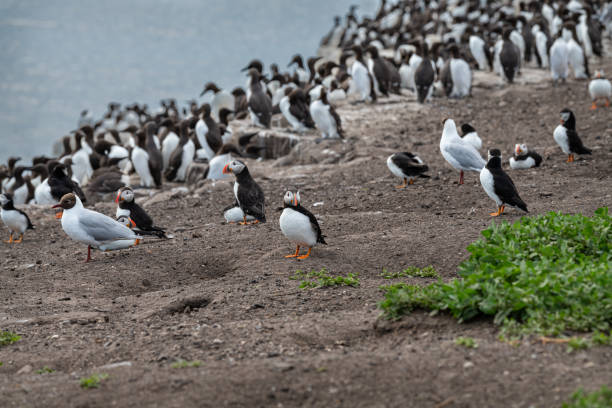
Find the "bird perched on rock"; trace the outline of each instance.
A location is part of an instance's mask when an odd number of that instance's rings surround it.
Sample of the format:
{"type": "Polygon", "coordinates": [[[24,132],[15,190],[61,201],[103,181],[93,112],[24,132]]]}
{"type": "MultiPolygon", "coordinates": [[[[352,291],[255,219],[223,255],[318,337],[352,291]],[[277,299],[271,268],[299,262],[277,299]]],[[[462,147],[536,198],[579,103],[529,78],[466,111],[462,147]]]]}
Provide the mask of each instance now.
{"type": "Polygon", "coordinates": [[[539,167],[542,161],[542,157],[534,151],[529,150],[526,144],[516,144],[515,147],[514,157],[509,158],[510,167],[513,169],[523,169],[535,167],[539,167]]]}
{"type": "Polygon", "coordinates": [[[576,120],[572,111],[566,108],[560,112],[561,118],[561,124],[556,127],[553,134],[555,140],[565,154],[568,154],[568,158],[567,162],[574,162],[574,154],[591,154],[591,150],[584,146],[576,131],[576,120]]]}
{"type": "Polygon", "coordinates": [[[301,88],[294,89],[290,88],[285,88],[285,95],[280,101],[279,106],[282,113],[294,130],[301,133],[307,130],[315,127],[315,123],[314,123],[309,110],[309,106],[307,96],[301,88]]]}
{"type": "Polygon", "coordinates": [[[320,94],[320,98],[310,103],[310,113],[317,127],[321,132],[323,139],[330,138],[343,138],[343,131],[340,118],[333,106],[328,103],[326,90],[322,89],[320,94]]]}
{"type": "Polygon", "coordinates": [[[71,239],[88,245],[88,255],[85,262],[91,261],[91,249],[96,248],[102,250],[106,250],[119,249],[116,241],[127,241],[137,245],[141,237],[134,233],[131,229],[111,218],[103,214],[84,208],[80,199],[74,193],[70,193],[63,196],[59,204],[52,207],[64,209],[61,221],[63,230],[71,239]]]}
{"type": "Polygon", "coordinates": [[[144,235],[155,235],[160,238],[164,238],[166,237],[164,229],[153,225],[153,221],[143,208],[135,202],[133,190],[129,187],[123,187],[118,190],[118,193],[115,201],[118,205],[116,213],[116,217],[125,216],[129,217],[134,223],[136,228],[144,235]]]}
{"type": "Polygon", "coordinates": [[[236,179],[234,186],[234,192],[236,203],[244,213],[243,220],[240,224],[245,226],[248,222],[246,217],[250,215],[255,218],[254,223],[261,222],[266,222],[265,209],[265,197],[262,189],[255,181],[252,177],[245,163],[239,160],[235,160],[225,166],[223,170],[224,174],[233,173],[236,179]]]}
{"type": "Polygon", "coordinates": [[[517,207],[528,213],[527,206],[520,197],[514,184],[510,177],[504,171],[501,166],[501,152],[497,149],[491,149],[489,152],[489,159],[486,165],[480,172],[480,182],[487,195],[496,202],[498,209],[495,213],[489,214],[492,216],[498,216],[503,213],[506,205],[517,207]]]}
{"type": "Polygon", "coordinates": [[[590,81],[589,86],[589,92],[592,100],[592,104],[591,109],[593,110],[597,109],[597,101],[601,99],[605,100],[605,106],[608,107],[610,106],[610,102],[612,98],[612,85],[610,81],[604,77],[603,70],[596,70],[595,73],[595,78],[590,81]]]}
{"type": "Polygon", "coordinates": [[[458,135],[455,123],[452,119],[444,119],[444,127],[440,143],[440,150],[443,156],[451,166],[460,171],[460,177],[459,184],[464,184],[464,171],[473,171],[480,172],[486,163],[472,144],[464,140],[458,135]]]}
{"type": "Polygon", "coordinates": [[[1,208],[0,213],[0,217],[9,230],[10,234],[9,239],[6,243],[21,243],[25,232],[30,229],[35,229],[26,213],[14,207],[13,198],[7,193],[5,193],[0,195],[0,204],[1,208]],[[13,234],[19,234],[19,239],[15,240],[14,241],[13,234]]]}
{"type": "Polygon", "coordinates": [[[312,213],[300,205],[300,197],[299,192],[295,193],[287,191],[284,197],[284,208],[279,220],[281,230],[286,237],[297,246],[295,253],[284,257],[291,258],[304,259],[309,257],[314,246],[320,243],[326,245],[326,243],[320,227],[316,218],[312,213]],[[299,255],[300,247],[308,247],[308,252],[304,255],[299,255]]]}
{"type": "Polygon", "coordinates": [[[387,165],[392,174],[403,179],[403,183],[395,188],[405,188],[408,184],[413,185],[415,177],[430,177],[423,173],[428,172],[428,166],[421,160],[419,156],[409,152],[401,152],[390,155],[387,159],[387,165]]]}
{"type": "Polygon", "coordinates": [[[261,74],[256,68],[250,68],[248,72],[249,78],[250,76],[249,87],[250,91],[247,96],[248,107],[250,114],[252,123],[257,126],[269,128],[272,114],[272,104],[270,99],[264,90],[261,84],[261,74]]]}

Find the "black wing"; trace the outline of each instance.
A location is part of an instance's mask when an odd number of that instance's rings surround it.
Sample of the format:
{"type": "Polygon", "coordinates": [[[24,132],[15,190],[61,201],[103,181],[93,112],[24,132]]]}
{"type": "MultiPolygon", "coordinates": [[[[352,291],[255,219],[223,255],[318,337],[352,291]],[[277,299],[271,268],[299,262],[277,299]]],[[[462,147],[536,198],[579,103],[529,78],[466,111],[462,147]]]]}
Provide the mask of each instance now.
{"type": "Polygon", "coordinates": [[[511,178],[501,169],[489,169],[493,175],[494,183],[494,191],[505,204],[517,207],[527,212],[528,212],[526,205],[520,197],[516,188],[511,178]]]}
{"type": "Polygon", "coordinates": [[[164,174],[167,180],[170,181],[174,180],[180,167],[183,151],[183,146],[179,145],[173,152],[170,157],[168,167],[164,174]]]}
{"type": "Polygon", "coordinates": [[[531,152],[528,152],[528,156],[533,158],[535,162],[535,166],[533,167],[539,167],[542,161],[542,158],[538,153],[529,151],[531,152]]]}
{"type": "Polygon", "coordinates": [[[388,86],[386,78],[387,72],[384,63],[381,59],[374,60],[373,71],[376,78],[378,85],[379,91],[385,96],[389,96],[387,88],[388,86]]]}
{"type": "Polygon", "coordinates": [[[583,144],[576,131],[574,130],[567,129],[566,132],[568,139],[569,146],[570,152],[580,154],[591,154],[591,150],[585,147],[583,144]]]}
{"type": "Polygon", "coordinates": [[[394,164],[398,166],[406,176],[417,176],[428,171],[428,166],[420,163],[411,157],[406,153],[398,153],[393,156],[392,160],[394,164]]]}
{"type": "Polygon", "coordinates": [[[21,214],[26,218],[28,224],[27,229],[34,229],[34,227],[29,218],[27,214],[23,211],[16,208],[14,209],[19,212],[21,214]]]}
{"type": "Polygon", "coordinates": [[[325,237],[326,236],[322,235],[321,229],[315,216],[309,211],[305,208],[301,206],[298,205],[297,207],[291,207],[295,210],[308,217],[310,221],[311,225],[316,233],[317,233],[317,242],[323,244],[327,245],[327,244],[324,239],[325,237]]]}
{"type": "Polygon", "coordinates": [[[271,100],[265,93],[261,92],[257,92],[252,94],[248,102],[248,105],[256,116],[257,116],[261,124],[268,128],[270,127],[271,114],[272,110],[271,100]]]}
{"type": "Polygon", "coordinates": [[[337,131],[340,138],[344,138],[344,133],[342,128],[340,116],[337,113],[333,106],[330,103],[329,107],[329,111],[336,123],[337,131]]]}
{"type": "Polygon", "coordinates": [[[265,199],[263,191],[256,182],[253,181],[246,185],[239,183],[238,187],[237,196],[241,208],[245,214],[250,215],[262,222],[266,222],[265,213],[265,199]]]}
{"type": "Polygon", "coordinates": [[[308,128],[314,128],[315,125],[309,111],[303,103],[296,101],[296,103],[291,103],[289,110],[292,115],[308,128]]]}

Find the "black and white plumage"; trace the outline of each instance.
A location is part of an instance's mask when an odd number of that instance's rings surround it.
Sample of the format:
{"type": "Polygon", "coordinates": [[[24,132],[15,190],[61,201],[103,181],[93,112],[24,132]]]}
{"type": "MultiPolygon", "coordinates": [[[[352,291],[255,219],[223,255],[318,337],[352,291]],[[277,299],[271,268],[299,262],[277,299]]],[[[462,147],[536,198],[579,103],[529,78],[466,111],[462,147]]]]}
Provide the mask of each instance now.
{"type": "Polygon", "coordinates": [[[433,63],[429,57],[429,53],[427,44],[423,43],[422,47],[423,52],[423,56],[421,61],[414,72],[414,86],[415,86],[419,103],[424,103],[431,95],[433,88],[432,86],[435,79],[435,72],[433,63]]]}
{"type": "Polygon", "coordinates": [[[48,185],[50,189],[50,193],[55,202],[59,202],[64,195],[70,193],[75,193],[80,198],[82,202],[86,202],[86,198],[85,195],[78,184],[69,177],[66,165],[58,163],[53,166],[48,179],[48,185]]]}
{"type": "Polygon", "coordinates": [[[171,154],[168,162],[168,166],[164,174],[167,180],[172,181],[185,181],[186,173],[188,166],[192,163],[195,153],[195,145],[189,136],[191,120],[185,119],[180,124],[180,136],[179,143],[175,150],[171,154]]]}
{"type": "Polygon", "coordinates": [[[344,136],[340,118],[333,106],[328,102],[326,90],[321,88],[320,98],[310,103],[310,113],[317,127],[321,132],[323,138],[344,138],[344,136]]]}
{"type": "Polygon", "coordinates": [[[309,257],[314,246],[318,244],[327,244],[322,234],[321,229],[315,216],[309,211],[300,205],[300,196],[298,191],[295,195],[291,191],[287,191],[284,197],[284,208],[279,220],[281,230],[286,237],[297,246],[295,253],[284,257],[291,258],[304,259],[309,257]],[[300,256],[299,251],[300,247],[308,247],[307,254],[300,256]]]}
{"type": "Polygon", "coordinates": [[[158,145],[156,137],[157,125],[153,122],[146,122],[145,127],[146,142],[145,145],[148,156],[148,164],[150,173],[157,188],[161,187],[162,183],[163,157],[158,145]]]}
{"type": "Polygon", "coordinates": [[[500,73],[504,79],[510,83],[514,82],[515,75],[520,71],[521,57],[519,47],[511,41],[510,36],[512,32],[512,28],[506,28],[503,33],[502,39],[503,38],[498,57],[501,67],[501,71],[500,73]]]}
{"type": "Polygon", "coordinates": [[[525,169],[535,167],[539,167],[542,161],[542,158],[537,152],[529,150],[526,144],[516,144],[515,146],[514,157],[509,158],[509,164],[512,169],[525,169]]]}
{"type": "Polygon", "coordinates": [[[265,92],[261,84],[260,78],[261,78],[260,72],[254,68],[250,68],[248,72],[249,78],[250,76],[249,87],[250,91],[247,97],[248,107],[250,114],[252,123],[257,126],[269,128],[272,114],[272,104],[270,98],[265,92]]]}
{"type": "Polygon", "coordinates": [[[293,88],[286,88],[285,91],[286,96],[282,98],[279,104],[279,107],[282,113],[294,130],[300,133],[315,127],[315,123],[314,123],[309,110],[308,98],[301,88],[291,89],[293,88]]]}
{"type": "Polygon", "coordinates": [[[0,195],[0,202],[1,208],[0,213],[0,217],[5,225],[9,229],[10,235],[9,240],[5,243],[21,243],[23,239],[23,234],[29,229],[35,229],[26,213],[14,207],[13,198],[7,193],[5,193],[0,195]],[[19,234],[19,239],[15,240],[14,241],[13,234],[19,234]]]}
{"type": "Polygon", "coordinates": [[[119,205],[116,212],[116,218],[123,216],[129,217],[134,223],[136,228],[144,235],[155,235],[160,238],[164,238],[166,237],[164,229],[153,225],[153,220],[140,205],[135,202],[133,190],[129,187],[123,187],[119,189],[115,202],[119,205]]]}
{"type": "Polygon", "coordinates": [[[489,152],[489,159],[486,165],[480,172],[480,181],[483,188],[489,197],[495,201],[498,208],[497,212],[489,214],[492,216],[498,216],[503,213],[506,205],[519,208],[528,213],[527,206],[520,197],[516,188],[511,178],[504,171],[501,166],[501,152],[497,149],[491,149],[489,152]]]}
{"type": "Polygon", "coordinates": [[[219,127],[215,121],[211,116],[211,106],[205,102],[200,109],[202,116],[197,122],[195,126],[195,130],[197,138],[202,148],[196,152],[199,157],[204,157],[209,160],[217,153],[223,144],[219,127]]]}
{"type": "Polygon", "coordinates": [[[387,159],[387,165],[391,173],[403,180],[403,184],[395,187],[398,188],[404,188],[409,184],[413,184],[416,177],[430,177],[425,174],[428,170],[428,166],[422,161],[420,157],[410,152],[400,152],[390,155],[387,159]]]}
{"type": "Polygon", "coordinates": [[[462,140],[472,145],[475,149],[479,150],[482,146],[482,141],[478,135],[474,127],[467,123],[461,125],[462,136],[462,140]]]}
{"type": "Polygon", "coordinates": [[[233,173],[236,179],[234,186],[234,194],[237,205],[241,208],[244,213],[243,221],[239,224],[247,224],[246,216],[250,215],[254,217],[256,222],[266,222],[265,209],[265,197],[262,189],[255,181],[252,177],[245,163],[239,160],[235,160],[225,166],[223,170],[224,174],[233,173]]]}
{"type": "Polygon", "coordinates": [[[591,109],[593,110],[597,109],[597,101],[601,99],[605,100],[605,106],[609,108],[612,97],[612,86],[611,81],[604,77],[603,70],[596,70],[595,73],[595,78],[590,81],[589,86],[589,92],[591,97],[592,103],[591,109]]]}
{"type": "Polygon", "coordinates": [[[560,112],[561,118],[561,124],[556,127],[553,134],[554,139],[561,148],[564,153],[568,155],[568,159],[567,162],[574,162],[574,154],[591,154],[591,150],[584,146],[576,131],[576,120],[572,111],[566,108],[560,112]]]}
{"type": "Polygon", "coordinates": [[[459,184],[463,184],[464,180],[464,171],[476,171],[480,172],[486,164],[485,160],[481,157],[479,152],[475,149],[473,145],[459,137],[454,120],[447,118],[444,122],[444,127],[440,143],[440,150],[443,156],[450,165],[460,171],[460,177],[459,184]]]}

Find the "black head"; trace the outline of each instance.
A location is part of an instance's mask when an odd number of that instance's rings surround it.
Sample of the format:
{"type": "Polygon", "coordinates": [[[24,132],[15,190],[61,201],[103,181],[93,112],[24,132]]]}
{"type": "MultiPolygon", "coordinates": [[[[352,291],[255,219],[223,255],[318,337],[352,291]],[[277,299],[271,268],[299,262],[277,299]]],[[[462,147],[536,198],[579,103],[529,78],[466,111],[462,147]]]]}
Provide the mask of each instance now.
{"type": "Polygon", "coordinates": [[[488,158],[487,167],[490,168],[501,168],[501,163],[502,157],[501,152],[499,149],[493,148],[488,151],[488,158]]]}
{"type": "Polygon", "coordinates": [[[202,96],[208,92],[211,91],[214,93],[218,93],[220,90],[214,82],[207,82],[203,90],[200,95],[201,96],[202,96]]]}
{"type": "Polygon", "coordinates": [[[573,113],[570,109],[566,108],[560,112],[561,120],[561,124],[565,127],[571,130],[575,130],[576,123],[575,117],[573,113]]]}
{"type": "Polygon", "coordinates": [[[246,95],[245,91],[240,87],[237,87],[233,89],[231,93],[234,97],[237,97],[246,95]]]}
{"type": "Polygon", "coordinates": [[[210,117],[211,113],[211,108],[210,104],[206,103],[205,103],[201,106],[200,111],[201,113],[204,118],[206,118],[210,117]]]}
{"type": "Polygon", "coordinates": [[[248,65],[241,70],[242,72],[252,70],[250,69],[254,69],[260,74],[264,73],[263,72],[263,63],[259,60],[256,59],[251,61],[248,65]]]}
{"type": "Polygon", "coordinates": [[[461,129],[462,133],[464,136],[468,134],[476,131],[470,124],[466,123],[465,123],[461,125],[461,129]]]}

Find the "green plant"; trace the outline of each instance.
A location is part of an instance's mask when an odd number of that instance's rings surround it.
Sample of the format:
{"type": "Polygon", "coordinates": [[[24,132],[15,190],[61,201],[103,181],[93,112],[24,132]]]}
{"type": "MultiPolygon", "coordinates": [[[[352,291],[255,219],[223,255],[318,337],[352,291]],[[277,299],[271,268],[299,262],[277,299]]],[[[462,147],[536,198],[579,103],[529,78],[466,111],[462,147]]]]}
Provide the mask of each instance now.
{"type": "Polygon", "coordinates": [[[0,366],[4,365],[2,364],[4,363],[0,361],[0,366]]]}
{"type": "Polygon", "coordinates": [[[484,238],[469,245],[470,257],[459,266],[459,274],[462,278],[446,283],[440,281],[424,287],[402,284],[385,287],[385,298],[378,304],[387,318],[397,319],[417,308],[439,312],[448,312],[461,322],[483,315],[493,317],[494,323],[502,326],[502,333],[512,336],[534,333],[546,335],[558,335],[566,331],[610,331],[612,318],[612,276],[610,272],[612,235],[612,223],[607,208],[601,208],[591,217],[580,215],[565,215],[553,212],[542,216],[522,218],[519,222],[494,224],[482,232],[484,238]]]}
{"type": "Polygon", "coordinates": [[[590,343],[588,339],[583,338],[579,337],[573,337],[568,340],[568,343],[567,352],[570,353],[577,350],[586,349],[590,347],[590,343]]]}
{"type": "Polygon", "coordinates": [[[92,375],[88,377],[82,378],[79,380],[80,384],[81,387],[87,389],[94,388],[98,388],[100,384],[100,382],[108,378],[110,376],[107,374],[104,373],[100,374],[92,374],[92,375]]]}
{"type": "Polygon", "coordinates": [[[1,332],[0,333],[0,347],[2,346],[6,346],[14,343],[20,340],[22,336],[20,336],[15,333],[8,331],[3,331],[1,332]]]}
{"type": "Polygon", "coordinates": [[[597,331],[591,336],[591,342],[596,345],[610,345],[611,343],[612,336],[607,335],[604,333],[597,331]]]}
{"type": "Polygon", "coordinates": [[[607,408],[612,407],[612,389],[604,385],[599,390],[589,393],[585,393],[581,388],[572,394],[570,401],[563,404],[561,408],[607,408]]]}
{"type": "Polygon", "coordinates": [[[467,348],[476,348],[479,346],[478,345],[474,339],[470,337],[462,337],[462,336],[455,339],[455,344],[458,345],[463,346],[467,348]]]}
{"type": "Polygon", "coordinates": [[[37,374],[44,374],[51,373],[55,372],[55,370],[49,367],[45,366],[44,367],[36,371],[37,374]]]}
{"type": "Polygon", "coordinates": [[[180,359],[179,359],[170,366],[173,368],[182,368],[199,367],[201,366],[201,362],[197,360],[192,361],[188,361],[180,359]]]}
{"type": "Polygon", "coordinates": [[[308,288],[328,287],[335,286],[352,286],[354,287],[359,286],[360,282],[357,274],[348,273],[346,277],[340,276],[331,276],[325,268],[320,271],[312,271],[307,273],[300,270],[296,271],[294,275],[289,278],[293,280],[300,280],[299,288],[303,289],[308,288]]]}
{"type": "Polygon", "coordinates": [[[420,268],[411,266],[407,268],[400,272],[388,272],[384,267],[380,276],[386,279],[393,279],[405,277],[410,277],[433,278],[439,278],[439,275],[431,265],[424,268],[420,268]]]}

